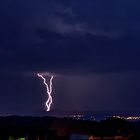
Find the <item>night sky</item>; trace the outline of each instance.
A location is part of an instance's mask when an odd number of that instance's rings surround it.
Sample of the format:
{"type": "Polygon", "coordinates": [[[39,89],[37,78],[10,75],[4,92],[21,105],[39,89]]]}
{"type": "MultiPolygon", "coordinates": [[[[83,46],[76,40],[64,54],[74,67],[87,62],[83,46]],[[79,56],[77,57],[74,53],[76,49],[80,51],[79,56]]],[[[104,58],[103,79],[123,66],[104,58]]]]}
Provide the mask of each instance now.
{"type": "Polygon", "coordinates": [[[0,83],[0,114],[41,114],[44,110],[45,102],[47,97],[45,93],[45,88],[41,80],[37,77],[36,73],[49,73],[55,76],[53,83],[54,90],[52,94],[54,101],[52,106],[52,110],[61,111],[71,111],[75,110],[82,111],[102,111],[139,112],[140,110],[140,24],[140,4],[139,0],[58,0],[1,0],[0,3],[0,83]]]}

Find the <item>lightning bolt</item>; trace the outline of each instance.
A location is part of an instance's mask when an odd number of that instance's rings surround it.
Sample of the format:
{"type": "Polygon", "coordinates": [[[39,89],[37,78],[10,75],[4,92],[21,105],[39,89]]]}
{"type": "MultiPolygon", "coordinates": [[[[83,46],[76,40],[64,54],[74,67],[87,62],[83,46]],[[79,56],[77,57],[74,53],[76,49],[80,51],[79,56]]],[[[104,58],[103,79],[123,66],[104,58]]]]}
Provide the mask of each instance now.
{"type": "Polygon", "coordinates": [[[52,83],[54,76],[51,76],[49,83],[49,85],[47,84],[46,79],[43,75],[38,73],[37,76],[43,80],[43,84],[45,85],[47,94],[48,94],[48,98],[46,102],[47,111],[50,111],[51,106],[52,102],[52,95],[51,97],[52,89],[52,83]]]}

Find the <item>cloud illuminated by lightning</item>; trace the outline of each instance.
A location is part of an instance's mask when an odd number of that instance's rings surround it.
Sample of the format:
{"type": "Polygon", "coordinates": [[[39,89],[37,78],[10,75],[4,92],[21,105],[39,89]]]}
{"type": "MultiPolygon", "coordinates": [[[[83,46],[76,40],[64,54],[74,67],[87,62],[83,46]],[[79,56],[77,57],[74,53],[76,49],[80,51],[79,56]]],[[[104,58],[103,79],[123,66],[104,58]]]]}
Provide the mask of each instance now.
{"type": "Polygon", "coordinates": [[[51,76],[50,80],[49,85],[47,84],[46,79],[43,75],[38,73],[37,76],[41,78],[42,79],[44,84],[46,88],[46,91],[48,95],[48,98],[46,102],[47,111],[50,111],[51,105],[53,101],[52,100],[52,95],[51,97],[52,89],[52,81],[54,77],[55,76],[51,76]]]}

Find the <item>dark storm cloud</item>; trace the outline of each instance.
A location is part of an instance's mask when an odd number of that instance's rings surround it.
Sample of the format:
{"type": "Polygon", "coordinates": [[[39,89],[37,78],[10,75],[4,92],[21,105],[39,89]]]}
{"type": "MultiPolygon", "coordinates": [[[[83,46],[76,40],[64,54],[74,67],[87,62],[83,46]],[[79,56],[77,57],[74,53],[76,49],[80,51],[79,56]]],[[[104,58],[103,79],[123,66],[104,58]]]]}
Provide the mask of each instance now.
{"type": "Polygon", "coordinates": [[[59,74],[62,76],[54,78],[54,87],[53,94],[54,103],[52,109],[65,110],[126,110],[139,110],[138,106],[140,105],[139,98],[140,61],[140,21],[139,19],[140,15],[139,0],[119,0],[115,1],[111,0],[73,0],[69,1],[63,0],[26,0],[22,1],[2,0],[0,2],[0,104],[0,111],[5,113],[10,112],[15,112],[18,114],[25,112],[29,114],[37,113],[43,109],[46,98],[45,90],[42,85],[42,81],[35,76],[24,76],[26,75],[38,72],[45,72],[59,74]]]}
{"type": "Polygon", "coordinates": [[[140,30],[139,25],[140,21],[138,20],[140,11],[138,6],[139,2],[123,1],[111,2],[113,1],[89,1],[91,0],[83,1],[60,2],[56,1],[37,1],[26,1],[17,1],[13,2],[9,1],[1,1],[1,5],[0,42],[0,50],[4,50],[4,54],[0,56],[1,66],[1,71],[5,71],[8,67],[8,71],[30,72],[43,71],[50,71],[58,73],[73,72],[105,72],[124,71],[139,70],[140,69],[139,62],[140,57],[139,36],[140,30]]]}

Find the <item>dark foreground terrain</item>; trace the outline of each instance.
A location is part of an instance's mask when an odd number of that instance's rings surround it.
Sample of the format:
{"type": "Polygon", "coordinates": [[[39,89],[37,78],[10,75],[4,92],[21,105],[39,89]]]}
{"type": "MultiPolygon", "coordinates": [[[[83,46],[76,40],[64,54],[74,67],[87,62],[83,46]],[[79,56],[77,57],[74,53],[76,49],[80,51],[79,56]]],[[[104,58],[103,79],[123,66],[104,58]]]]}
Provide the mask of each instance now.
{"type": "Polygon", "coordinates": [[[124,120],[111,118],[103,121],[98,122],[94,121],[88,121],[76,120],[64,118],[63,119],[51,117],[25,117],[13,116],[9,116],[7,117],[0,117],[0,140],[70,140],[82,139],[97,140],[140,140],[140,122],[128,122],[124,120]]]}

